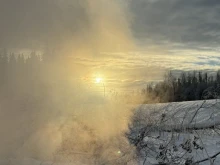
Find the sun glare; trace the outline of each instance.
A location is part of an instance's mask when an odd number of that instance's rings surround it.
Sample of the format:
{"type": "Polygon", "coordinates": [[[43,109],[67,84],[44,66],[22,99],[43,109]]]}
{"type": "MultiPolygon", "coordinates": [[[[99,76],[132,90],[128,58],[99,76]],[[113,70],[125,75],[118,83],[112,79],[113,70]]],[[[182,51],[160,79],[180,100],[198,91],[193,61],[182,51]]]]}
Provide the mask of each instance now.
{"type": "Polygon", "coordinates": [[[101,83],[103,79],[99,77],[98,76],[95,80],[96,83],[101,83]]]}

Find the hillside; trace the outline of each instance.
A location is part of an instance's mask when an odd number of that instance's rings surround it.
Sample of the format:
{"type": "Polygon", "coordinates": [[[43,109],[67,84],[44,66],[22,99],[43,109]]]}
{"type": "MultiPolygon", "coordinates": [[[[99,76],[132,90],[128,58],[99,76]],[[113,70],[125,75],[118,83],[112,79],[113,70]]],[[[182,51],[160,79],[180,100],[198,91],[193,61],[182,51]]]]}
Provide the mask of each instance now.
{"type": "Polygon", "coordinates": [[[157,164],[161,163],[168,164],[194,164],[198,163],[208,165],[212,163],[216,164],[220,164],[220,157],[217,156],[220,154],[220,138],[219,134],[220,116],[220,104],[219,100],[211,100],[207,101],[175,102],[174,103],[142,105],[136,108],[135,114],[133,118],[133,123],[130,127],[129,139],[136,147],[141,159],[141,164],[157,164]]]}

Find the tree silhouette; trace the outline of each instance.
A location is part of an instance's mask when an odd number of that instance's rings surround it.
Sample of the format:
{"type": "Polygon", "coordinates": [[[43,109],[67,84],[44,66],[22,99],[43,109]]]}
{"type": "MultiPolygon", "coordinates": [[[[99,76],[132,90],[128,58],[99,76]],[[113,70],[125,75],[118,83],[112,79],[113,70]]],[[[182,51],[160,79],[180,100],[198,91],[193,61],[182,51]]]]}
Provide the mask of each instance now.
{"type": "MultiPolygon", "coordinates": [[[[216,88],[220,83],[220,71],[217,71],[216,74],[209,74],[206,72],[202,73],[201,71],[194,71],[192,72],[183,72],[179,75],[181,76],[176,77],[170,72],[166,74],[163,81],[156,84],[157,85],[148,84],[146,89],[142,93],[146,96],[146,100],[145,103],[160,102],[184,101],[200,100],[204,99],[203,96],[203,92],[208,88],[216,88]]],[[[213,99],[213,95],[209,98],[205,98],[208,99],[213,99]]]]}

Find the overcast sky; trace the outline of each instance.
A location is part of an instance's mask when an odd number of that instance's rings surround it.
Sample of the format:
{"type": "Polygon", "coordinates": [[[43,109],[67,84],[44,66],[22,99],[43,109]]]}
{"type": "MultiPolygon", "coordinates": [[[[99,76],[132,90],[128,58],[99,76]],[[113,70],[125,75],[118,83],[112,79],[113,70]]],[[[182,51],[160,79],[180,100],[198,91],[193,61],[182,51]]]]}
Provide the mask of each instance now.
{"type": "Polygon", "coordinates": [[[128,86],[144,85],[146,81],[159,80],[166,69],[181,70],[218,69],[220,62],[219,49],[220,27],[220,0],[111,0],[36,0],[0,0],[0,48],[4,48],[20,50],[42,50],[47,46],[58,48],[61,50],[63,55],[71,56],[77,65],[83,66],[86,76],[94,74],[101,74],[108,78],[109,84],[123,84],[125,81],[128,86]]]}
{"type": "Polygon", "coordinates": [[[219,10],[220,6],[220,1],[216,0],[132,0],[131,3],[131,10],[134,14],[134,18],[133,29],[137,37],[150,40],[157,43],[164,42],[171,45],[181,44],[187,47],[203,48],[210,47],[218,47],[220,23],[219,18],[220,14],[219,10]]]}

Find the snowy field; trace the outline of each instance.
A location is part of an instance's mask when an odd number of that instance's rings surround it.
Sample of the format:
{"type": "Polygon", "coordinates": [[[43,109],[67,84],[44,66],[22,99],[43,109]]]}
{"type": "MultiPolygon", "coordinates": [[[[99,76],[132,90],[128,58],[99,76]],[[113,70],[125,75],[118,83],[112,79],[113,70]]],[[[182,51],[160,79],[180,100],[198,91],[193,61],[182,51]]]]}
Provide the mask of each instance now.
{"type": "Polygon", "coordinates": [[[197,101],[174,103],[143,105],[138,106],[135,112],[134,123],[131,129],[131,138],[133,142],[138,148],[141,159],[141,164],[159,164],[159,162],[166,164],[171,164],[172,161],[175,164],[191,164],[195,163],[203,165],[215,164],[220,165],[220,148],[220,105],[219,100],[210,100],[208,101],[197,101]]]}
{"type": "MultiPolygon", "coordinates": [[[[195,101],[175,103],[140,105],[136,106],[133,119],[133,123],[130,128],[129,140],[135,145],[140,156],[138,159],[140,164],[147,165],[155,165],[163,162],[165,164],[171,164],[171,161],[179,165],[190,164],[209,165],[211,164],[220,165],[220,104],[219,100],[210,100],[208,101],[195,101]]],[[[31,158],[21,158],[19,159],[11,158],[6,160],[2,159],[0,165],[83,165],[77,162],[67,163],[57,163],[49,161],[41,161],[31,158]]]]}

